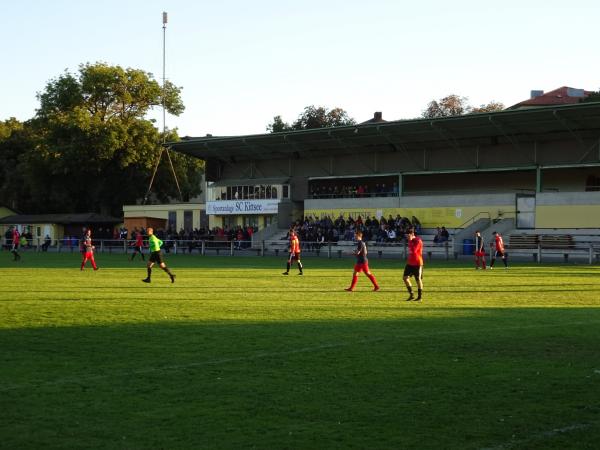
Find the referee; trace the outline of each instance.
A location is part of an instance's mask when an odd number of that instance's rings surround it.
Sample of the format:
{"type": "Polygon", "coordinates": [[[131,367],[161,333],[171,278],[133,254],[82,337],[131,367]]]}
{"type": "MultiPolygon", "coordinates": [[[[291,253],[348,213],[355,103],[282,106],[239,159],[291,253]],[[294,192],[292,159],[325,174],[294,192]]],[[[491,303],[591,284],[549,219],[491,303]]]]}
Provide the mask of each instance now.
{"type": "Polygon", "coordinates": [[[163,245],[163,242],[155,236],[153,232],[153,228],[148,228],[147,231],[149,243],[150,255],[147,265],[147,277],[141,281],[147,283],[151,283],[151,276],[152,268],[155,263],[159,264],[160,268],[168,274],[173,284],[175,281],[175,276],[168,268],[162,258],[161,246],[163,245]]]}

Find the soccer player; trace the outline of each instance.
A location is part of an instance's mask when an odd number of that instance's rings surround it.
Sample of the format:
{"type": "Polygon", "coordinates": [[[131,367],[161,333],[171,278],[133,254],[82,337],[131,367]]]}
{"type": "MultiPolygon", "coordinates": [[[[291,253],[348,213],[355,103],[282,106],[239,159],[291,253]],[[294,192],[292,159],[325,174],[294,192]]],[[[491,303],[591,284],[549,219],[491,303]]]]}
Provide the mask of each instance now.
{"type": "Polygon", "coordinates": [[[301,251],[298,237],[294,229],[290,229],[289,234],[289,256],[287,262],[286,270],[282,275],[289,275],[290,269],[294,259],[297,263],[299,271],[298,275],[303,275],[303,266],[300,259],[300,255],[301,251]]]}
{"type": "Polygon", "coordinates": [[[508,269],[507,256],[505,250],[502,236],[498,232],[494,231],[493,233],[495,240],[495,251],[492,257],[490,265],[490,269],[493,269],[494,264],[497,257],[500,256],[506,269],[508,269]]]}
{"type": "Polygon", "coordinates": [[[485,251],[485,243],[483,237],[478,229],[475,233],[475,253],[474,251],[476,269],[480,269],[486,270],[485,251]]]}
{"type": "Polygon", "coordinates": [[[168,274],[173,284],[175,281],[175,276],[167,267],[165,263],[162,258],[161,246],[163,245],[163,242],[155,236],[153,232],[153,228],[148,228],[147,231],[150,251],[150,255],[149,260],[147,264],[147,277],[141,281],[147,283],[151,283],[151,276],[152,268],[155,263],[159,264],[160,268],[168,274]]]}
{"type": "Polygon", "coordinates": [[[373,285],[373,291],[379,291],[379,286],[373,274],[370,272],[368,264],[367,251],[366,243],[362,240],[363,234],[361,230],[357,230],[355,233],[355,237],[357,246],[353,253],[356,257],[356,262],[354,269],[351,285],[349,288],[345,288],[346,291],[352,292],[357,284],[358,278],[358,273],[363,272],[369,278],[373,285]]]}
{"type": "Polygon", "coordinates": [[[422,283],[423,265],[423,255],[422,257],[423,245],[422,240],[416,236],[414,228],[409,228],[406,235],[408,243],[408,254],[407,263],[404,270],[403,276],[403,280],[409,293],[409,296],[406,301],[421,301],[422,297],[423,281],[422,283]],[[418,295],[416,299],[414,296],[410,278],[411,276],[414,276],[418,289],[418,295]]]}
{"type": "Polygon", "coordinates": [[[129,261],[133,261],[137,253],[139,253],[143,261],[145,261],[145,258],[142,250],[143,248],[143,237],[141,233],[142,232],[137,232],[136,237],[136,241],[135,241],[133,253],[129,261]]]}
{"type": "Polygon", "coordinates": [[[11,253],[12,253],[14,257],[13,261],[19,261],[21,258],[20,253],[19,255],[18,250],[20,243],[20,234],[16,226],[13,230],[12,235],[12,242],[11,253]]]}
{"type": "Polygon", "coordinates": [[[84,236],[82,238],[82,250],[83,256],[80,270],[83,271],[86,264],[88,260],[90,261],[94,271],[99,270],[95,262],[93,253],[95,249],[92,243],[91,234],[91,230],[88,228],[85,232],[84,236]]]}

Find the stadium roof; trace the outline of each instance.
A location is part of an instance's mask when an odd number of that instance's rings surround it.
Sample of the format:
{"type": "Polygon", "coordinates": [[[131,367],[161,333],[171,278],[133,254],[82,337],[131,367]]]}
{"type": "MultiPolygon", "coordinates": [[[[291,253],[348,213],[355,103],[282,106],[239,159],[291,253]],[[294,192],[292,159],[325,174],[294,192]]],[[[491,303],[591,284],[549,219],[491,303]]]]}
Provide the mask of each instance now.
{"type": "Polygon", "coordinates": [[[186,138],[169,144],[173,150],[205,160],[219,160],[231,163],[239,161],[312,156],[331,156],[380,151],[442,148],[455,147],[462,145],[486,145],[496,141],[516,142],[565,138],[580,140],[590,136],[597,138],[600,127],[600,101],[578,104],[515,110],[507,110],[490,113],[479,113],[436,119],[419,119],[361,124],[350,126],[242,136],[186,138]]]}
{"type": "Polygon", "coordinates": [[[65,225],[76,224],[114,224],[122,222],[122,219],[108,216],[104,216],[94,213],[82,213],[78,214],[52,214],[30,215],[12,215],[0,219],[0,224],[48,224],[48,223],[65,225]]]}

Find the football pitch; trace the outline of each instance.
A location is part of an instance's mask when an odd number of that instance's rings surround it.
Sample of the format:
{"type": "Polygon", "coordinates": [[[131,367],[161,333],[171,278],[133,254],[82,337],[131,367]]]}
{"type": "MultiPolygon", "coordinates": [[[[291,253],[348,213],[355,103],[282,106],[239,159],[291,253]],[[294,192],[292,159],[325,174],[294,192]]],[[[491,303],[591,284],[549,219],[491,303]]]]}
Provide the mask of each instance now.
{"type": "Polygon", "coordinates": [[[177,280],[174,284],[155,267],[151,285],[140,282],[147,275],[142,261],[128,262],[123,255],[96,255],[100,271],[79,271],[80,254],[23,254],[23,261],[13,264],[9,252],[0,252],[0,448],[191,449],[569,449],[598,448],[600,440],[600,266],[514,264],[509,270],[477,271],[467,262],[433,262],[425,266],[423,303],[409,302],[401,278],[404,261],[371,259],[370,266],[382,289],[372,293],[370,281],[361,274],[356,292],[343,292],[351,280],[353,259],[304,259],[305,275],[282,276],[285,258],[164,255],[177,280]]]}

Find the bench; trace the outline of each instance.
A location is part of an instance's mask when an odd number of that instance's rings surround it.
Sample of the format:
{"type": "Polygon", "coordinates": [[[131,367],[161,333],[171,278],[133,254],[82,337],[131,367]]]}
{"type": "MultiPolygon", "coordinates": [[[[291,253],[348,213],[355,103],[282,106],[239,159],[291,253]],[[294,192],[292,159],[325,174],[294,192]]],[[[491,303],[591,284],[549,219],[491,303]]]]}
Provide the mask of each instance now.
{"type": "Polygon", "coordinates": [[[539,236],[536,234],[511,234],[509,237],[509,245],[506,247],[512,250],[517,249],[537,249],[539,241],[539,236]]]}
{"type": "Polygon", "coordinates": [[[572,235],[542,235],[539,241],[542,249],[570,249],[574,248],[574,241],[572,235]]]}

